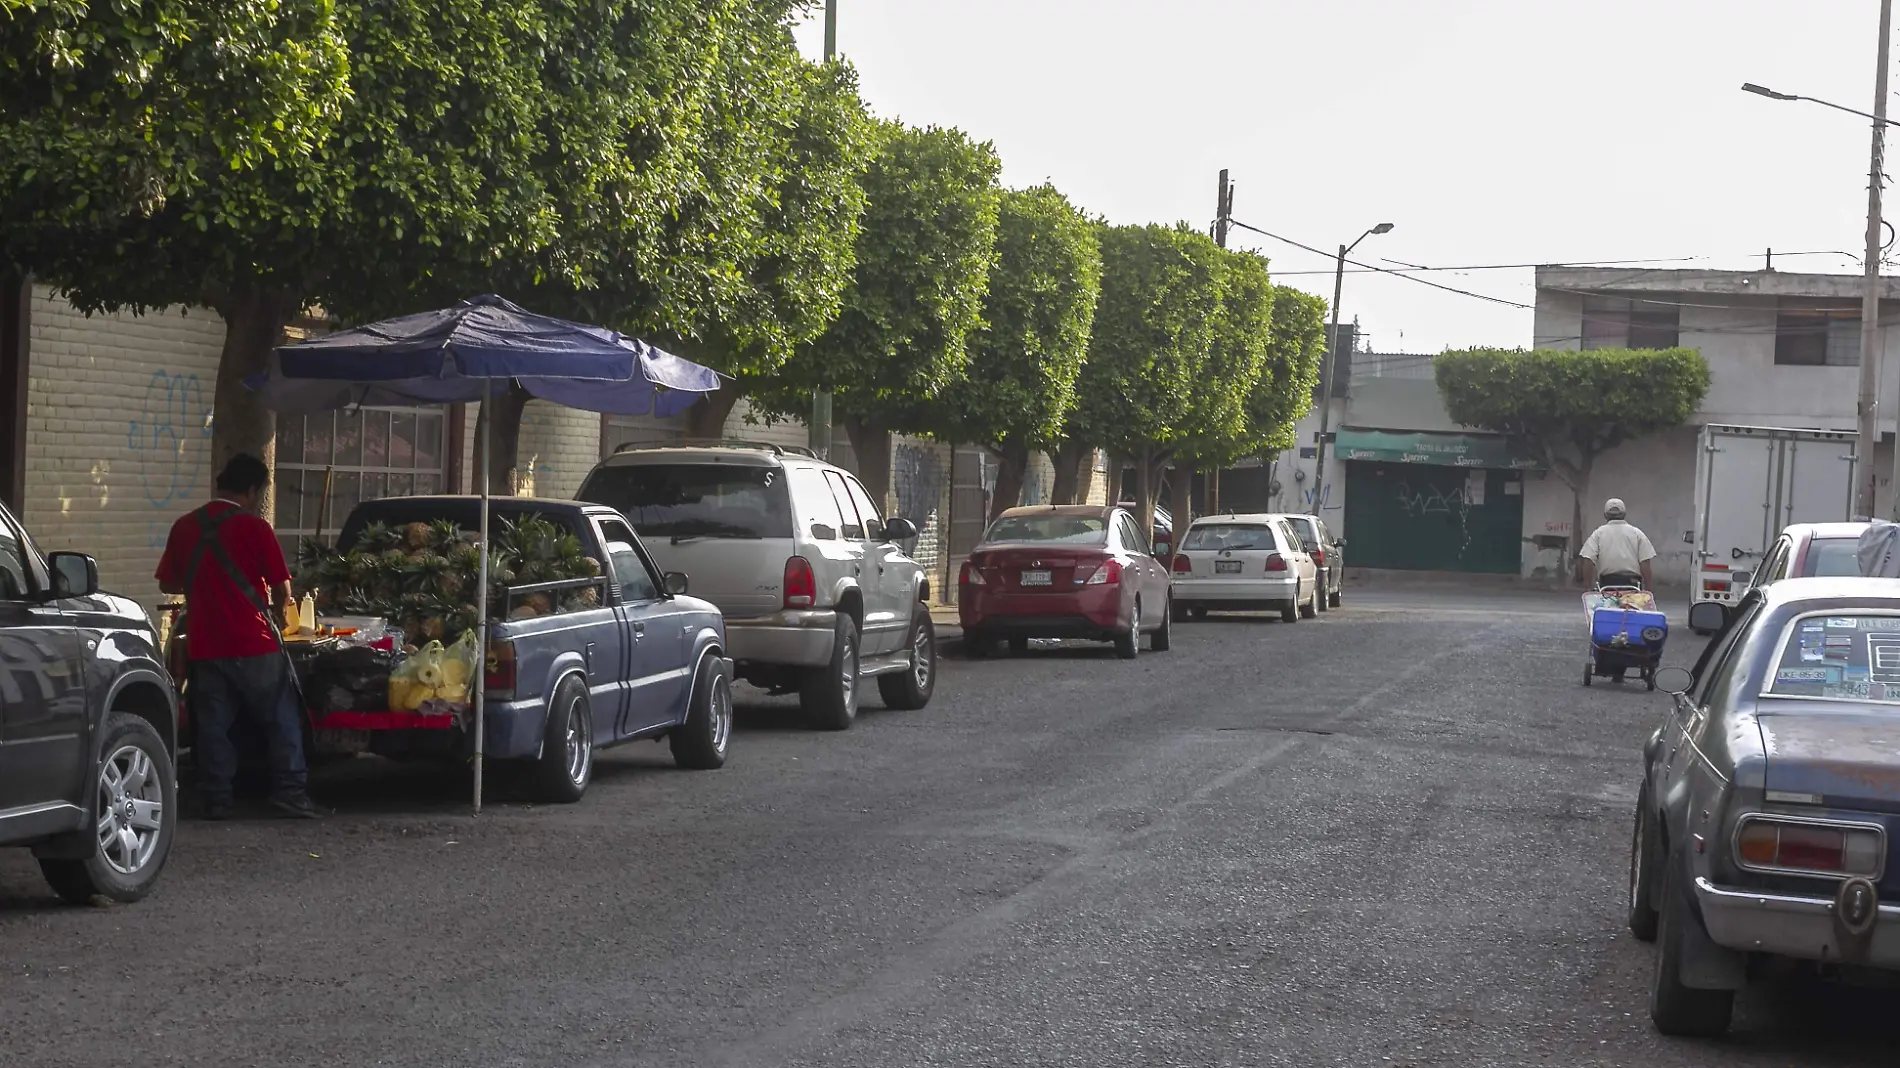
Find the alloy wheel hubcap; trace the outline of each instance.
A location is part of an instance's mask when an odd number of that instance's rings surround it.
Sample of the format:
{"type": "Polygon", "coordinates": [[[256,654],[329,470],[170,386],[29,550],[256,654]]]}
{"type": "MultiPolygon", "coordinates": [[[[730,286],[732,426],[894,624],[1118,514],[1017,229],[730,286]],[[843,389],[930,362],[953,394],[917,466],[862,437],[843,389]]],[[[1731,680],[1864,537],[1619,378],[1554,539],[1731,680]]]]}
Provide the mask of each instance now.
{"type": "Polygon", "coordinates": [[[841,690],[846,711],[855,710],[858,676],[858,653],[855,639],[846,642],[844,654],[841,658],[841,690]]]}
{"type": "Polygon", "coordinates": [[[713,746],[716,751],[725,752],[730,734],[733,714],[730,690],[729,686],[721,679],[715,686],[711,698],[711,721],[713,746]]]}
{"type": "Polygon", "coordinates": [[[162,830],[164,806],[162,782],[149,756],[137,746],[124,746],[115,751],[103,764],[99,780],[99,817],[96,832],[100,856],[116,871],[125,875],[134,875],[150,862],[157,849],[162,830]]]}
{"type": "Polygon", "coordinates": [[[930,644],[927,632],[919,627],[913,645],[912,668],[916,686],[921,691],[928,688],[932,669],[930,644]]]}
{"type": "Polygon", "coordinates": [[[571,780],[578,784],[584,782],[591,757],[591,741],[586,735],[578,702],[570,708],[566,726],[566,740],[568,772],[571,780]]]}

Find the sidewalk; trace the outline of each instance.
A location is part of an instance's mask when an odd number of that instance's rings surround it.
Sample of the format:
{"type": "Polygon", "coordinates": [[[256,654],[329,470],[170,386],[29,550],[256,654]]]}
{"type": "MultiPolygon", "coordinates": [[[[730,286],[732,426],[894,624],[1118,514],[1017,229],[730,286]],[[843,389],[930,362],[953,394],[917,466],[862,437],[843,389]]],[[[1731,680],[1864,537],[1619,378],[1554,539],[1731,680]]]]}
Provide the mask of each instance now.
{"type": "Polygon", "coordinates": [[[950,639],[960,640],[962,635],[957,607],[953,605],[933,604],[928,607],[939,640],[950,639]]]}

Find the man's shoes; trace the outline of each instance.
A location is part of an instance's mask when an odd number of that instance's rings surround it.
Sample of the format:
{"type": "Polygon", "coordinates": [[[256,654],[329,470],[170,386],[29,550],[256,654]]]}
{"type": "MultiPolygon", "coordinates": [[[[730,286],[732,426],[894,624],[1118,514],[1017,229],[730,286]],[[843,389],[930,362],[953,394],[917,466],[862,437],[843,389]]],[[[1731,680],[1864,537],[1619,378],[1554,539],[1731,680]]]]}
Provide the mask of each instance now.
{"type": "Polygon", "coordinates": [[[233,814],[233,806],[231,802],[222,800],[205,800],[201,808],[201,819],[208,821],[219,822],[229,820],[233,814]]]}
{"type": "Polygon", "coordinates": [[[325,814],[305,793],[291,795],[278,795],[270,798],[269,805],[280,814],[288,818],[313,819],[321,819],[325,814]]]}

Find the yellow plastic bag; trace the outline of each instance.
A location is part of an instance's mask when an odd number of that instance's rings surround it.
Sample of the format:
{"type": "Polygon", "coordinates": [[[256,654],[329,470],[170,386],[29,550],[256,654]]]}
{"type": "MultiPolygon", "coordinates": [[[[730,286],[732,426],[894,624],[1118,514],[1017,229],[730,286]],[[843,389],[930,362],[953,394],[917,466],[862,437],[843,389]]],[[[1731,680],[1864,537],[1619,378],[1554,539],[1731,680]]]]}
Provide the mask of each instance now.
{"type": "Polygon", "coordinates": [[[440,642],[433,641],[392,669],[389,685],[389,703],[391,711],[416,711],[426,702],[436,697],[438,688],[442,683],[442,662],[444,650],[440,642]]]}
{"type": "Polygon", "coordinates": [[[444,651],[439,664],[440,681],[436,687],[436,695],[440,700],[453,704],[464,704],[469,700],[471,688],[480,668],[480,649],[475,630],[470,630],[444,651]]]}

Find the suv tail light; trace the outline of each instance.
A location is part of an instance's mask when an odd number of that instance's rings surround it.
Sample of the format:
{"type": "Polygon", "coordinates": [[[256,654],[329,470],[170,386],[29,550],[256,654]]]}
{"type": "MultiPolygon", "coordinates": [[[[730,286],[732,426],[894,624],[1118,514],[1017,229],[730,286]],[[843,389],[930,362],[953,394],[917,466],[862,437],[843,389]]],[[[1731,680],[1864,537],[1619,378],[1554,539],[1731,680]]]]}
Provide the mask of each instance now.
{"type": "Polygon", "coordinates": [[[1325,564],[1325,550],[1322,548],[1315,548],[1310,554],[1315,565],[1323,567],[1325,564]]]}
{"type": "Polygon", "coordinates": [[[1172,571],[1177,574],[1192,574],[1192,564],[1190,559],[1184,554],[1176,554],[1172,566],[1172,571]]]}
{"type": "Polygon", "coordinates": [[[515,649],[512,642],[499,641],[489,643],[484,674],[484,688],[490,691],[504,691],[512,693],[516,686],[516,664],[515,649]]]}
{"type": "Polygon", "coordinates": [[[959,577],[959,585],[973,585],[977,586],[986,585],[986,581],[977,567],[973,565],[972,561],[966,559],[962,564],[959,577]]]}
{"type": "Polygon", "coordinates": [[[1857,875],[1878,878],[1883,857],[1883,835],[1874,827],[1804,823],[1747,817],[1737,834],[1737,855],[1743,867],[1811,872],[1819,874],[1857,875]]]}
{"type": "Polygon", "coordinates": [[[1286,560],[1282,555],[1275,553],[1269,557],[1265,563],[1265,570],[1268,572],[1284,572],[1288,570],[1288,565],[1286,560]]]}
{"type": "Polygon", "coordinates": [[[783,578],[783,606],[787,609],[813,608],[816,602],[816,586],[814,573],[808,560],[799,556],[792,556],[786,561],[783,578]]]}
{"type": "MultiPolygon", "coordinates": [[[[1123,567],[1118,560],[1110,559],[1104,562],[1091,573],[1087,577],[1083,584],[1092,586],[1099,585],[1117,585],[1121,580],[1123,567]]],[[[1082,569],[1078,567],[1078,575],[1082,569]]]]}

